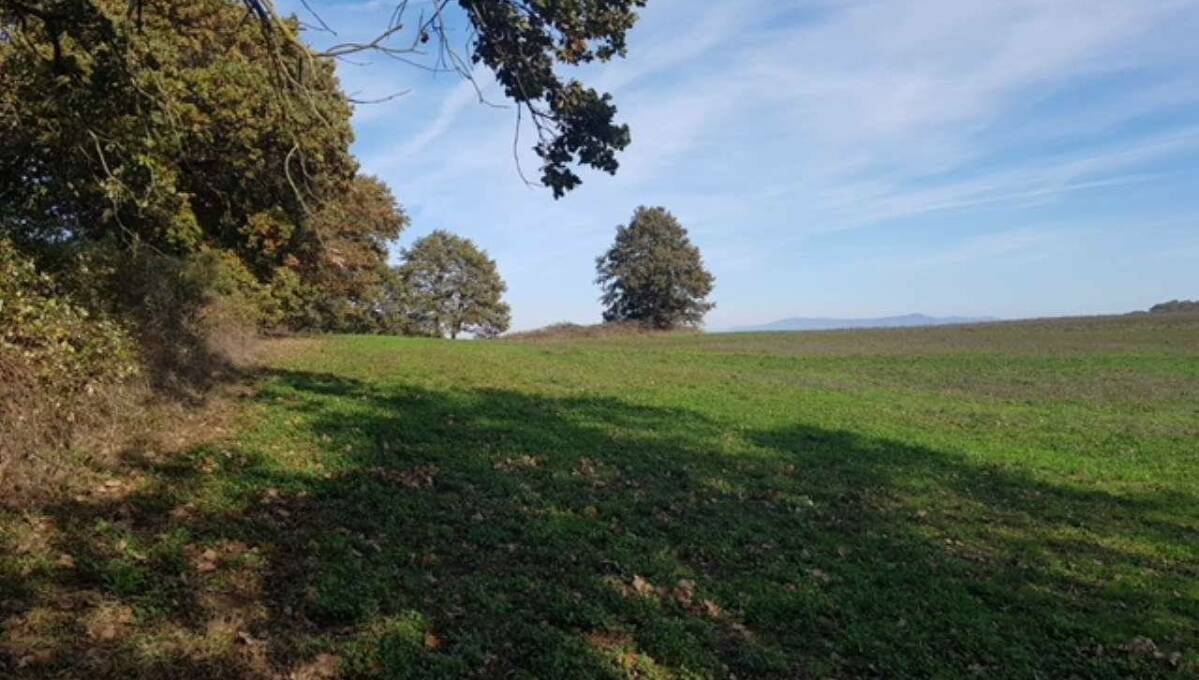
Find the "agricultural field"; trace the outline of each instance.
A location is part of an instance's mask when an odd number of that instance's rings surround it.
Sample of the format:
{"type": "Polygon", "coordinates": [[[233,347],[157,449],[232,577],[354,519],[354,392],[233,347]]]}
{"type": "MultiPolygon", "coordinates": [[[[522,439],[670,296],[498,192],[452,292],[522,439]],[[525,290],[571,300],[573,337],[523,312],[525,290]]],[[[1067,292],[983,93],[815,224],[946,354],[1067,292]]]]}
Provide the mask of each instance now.
{"type": "Polygon", "coordinates": [[[906,330],[803,333],[555,337],[469,342],[354,336],[277,341],[245,380],[209,406],[206,423],[167,423],[162,437],[108,458],[83,459],[71,489],[28,508],[0,510],[0,675],[16,678],[460,678],[1180,677],[1199,672],[1199,316],[1145,315],[906,330]]]}

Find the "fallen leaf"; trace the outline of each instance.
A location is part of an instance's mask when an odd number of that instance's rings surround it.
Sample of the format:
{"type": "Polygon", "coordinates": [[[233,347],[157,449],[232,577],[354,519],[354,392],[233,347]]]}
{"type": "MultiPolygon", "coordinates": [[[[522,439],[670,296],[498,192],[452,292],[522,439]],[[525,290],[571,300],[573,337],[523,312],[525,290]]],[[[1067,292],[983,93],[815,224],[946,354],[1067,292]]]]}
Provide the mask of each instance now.
{"type": "Polygon", "coordinates": [[[237,635],[237,639],[242,643],[248,646],[252,646],[258,642],[247,632],[245,631],[239,631],[237,635]]]}
{"type": "Polygon", "coordinates": [[[807,570],[810,576],[824,583],[828,583],[832,581],[832,578],[826,573],[819,569],[813,568],[807,570]]]}
{"type": "Polygon", "coordinates": [[[681,579],[673,591],[674,598],[684,605],[691,605],[694,596],[695,582],[687,579],[681,579]]]}
{"type": "Polygon", "coordinates": [[[633,590],[639,594],[644,596],[652,594],[654,591],[654,587],[650,582],[639,575],[634,575],[632,582],[633,590]]]}
{"type": "Polygon", "coordinates": [[[1156,643],[1151,639],[1142,636],[1138,636],[1120,648],[1131,655],[1144,656],[1151,656],[1157,653],[1158,649],[1156,643]]]}
{"type": "Polygon", "coordinates": [[[442,641],[438,636],[431,632],[427,632],[424,637],[424,644],[425,648],[434,651],[441,649],[443,645],[442,641]]]}
{"type": "Polygon", "coordinates": [[[741,637],[748,640],[753,638],[753,633],[745,625],[738,622],[732,622],[729,627],[741,637]]]}
{"type": "Polygon", "coordinates": [[[634,650],[627,650],[620,658],[620,663],[626,668],[633,668],[638,664],[639,656],[634,650]]]}
{"type": "Polygon", "coordinates": [[[339,675],[340,658],[330,654],[320,654],[313,661],[298,668],[290,674],[291,680],[331,680],[339,675]]]}
{"type": "Polygon", "coordinates": [[[108,624],[102,628],[94,636],[101,640],[110,641],[116,638],[118,634],[116,626],[112,624],[108,624]]]}

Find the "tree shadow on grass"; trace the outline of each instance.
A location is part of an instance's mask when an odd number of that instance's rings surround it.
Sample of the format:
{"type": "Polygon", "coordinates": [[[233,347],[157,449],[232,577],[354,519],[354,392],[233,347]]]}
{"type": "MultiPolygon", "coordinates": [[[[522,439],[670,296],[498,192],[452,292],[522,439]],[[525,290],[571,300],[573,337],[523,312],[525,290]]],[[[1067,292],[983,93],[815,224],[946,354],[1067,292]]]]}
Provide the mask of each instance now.
{"type": "Polygon", "coordinates": [[[798,425],[780,430],[740,432],[688,410],[649,408],[606,397],[544,397],[503,390],[433,391],[406,385],[379,386],[328,374],[272,370],[258,396],[266,435],[202,447],[169,459],[131,451],[125,481],[44,509],[52,527],[45,547],[0,572],[5,620],[0,659],[16,677],[331,677],[335,671],[352,677],[736,677],[1055,676],[1119,677],[1164,675],[1195,659],[1197,606],[1191,589],[1195,498],[1119,496],[1054,485],[1011,470],[980,467],[956,455],[892,441],[798,425]],[[1137,636],[1153,638],[1165,658],[1155,658],[1148,646],[1119,647],[1137,636]],[[1192,655],[1172,664],[1175,649],[1192,655]]]}

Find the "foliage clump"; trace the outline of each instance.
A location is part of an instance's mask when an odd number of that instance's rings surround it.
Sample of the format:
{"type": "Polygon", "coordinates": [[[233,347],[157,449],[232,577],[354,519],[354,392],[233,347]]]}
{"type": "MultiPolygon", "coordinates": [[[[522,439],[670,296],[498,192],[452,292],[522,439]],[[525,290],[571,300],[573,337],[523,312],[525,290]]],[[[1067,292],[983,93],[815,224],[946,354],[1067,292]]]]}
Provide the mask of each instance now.
{"type": "Polygon", "coordinates": [[[675,217],[664,208],[639,207],[628,225],[618,227],[615,242],[607,252],[597,259],[597,282],[602,288],[603,317],[605,322],[633,321],[658,329],[700,326],[706,313],[716,306],[707,299],[714,287],[714,278],[705,268],[698,248],[691,243],[686,231],[675,217]]]}
{"type": "Polygon", "coordinates": [[[136,376],[139,366],[132,337],[113,319],[91,313],[71,300],[49,276],[38,272],[30,259],[19,253],[9,240],[0,238],[0,434],[0,483],[12,464],[26,458],[34,451],[68,442],[78,421],[86,421],[107,408],[102,394],[136,376]]]}
{"type": "Polygon", "coordinates": [[[294,328],[316,328],[328,331],[355,333],[375,333],[388,331],[383,312],[387,284],[392,275],[388,265],[389,243],[397,240],[409,224],[409,218],[385,183],[372,176],[357,176],[343,193],[326,202],[313,217],[314,229],[320,237],[323,246],[319,254],[304,272],[305,297],[309,302],[302,316],[293,315],[288,324],[294,328]]]}
{"type": "Polygon", "coordinates": [[[94,315],[67,298],[49,276],[36,270],[33,262],[19,253],[9,240],[0,239],[0,350],[5,364],[12,365],[18,360],[31,367],[41,383],[63,397],[95,388],[98,384],[125,379],[138,371],[131,339],[112,319],[94,315]]]}
{"type": "Polygon", "coordinates": [[[455,338],[465,332],[484,338],[494,337],[506,331],[510,323],[510,308],[501,298],[507,287],[498,273],[495,262],[471,240],[438,229],[420,240],[404,252],[404,262],[397,270],[397,304],[407,311],[404,315],[415,330],[424,335],[455,338]]]}
{"type": "Polygon", "coordinates": [[[1171,300],[1171,301],[1157,304],[1150,308],[1150,313],[1195,313],[1199,312],[1199,300],[1171,300]]]}
{"type": "Polygon", "coordinates": [[[246,21],[244,9],[224,0],[170,3],[170,12],[130,13],[126,0],[57,3],[70,16],[53,21],[18,21],[6,27],[12,38],[0,44],[0,122],[6,143],[0,147],[0,223],[25,243],[52,244],[113,238],[143,243],[169,254],[182,255],[209,247],[233,251],[259,279],[268,279],[277,266],[295,266],[319,251],[319,243],[306,216],[310,207],[343,190],[357,170],[351,153],[350,105],[335,81],[332,60],[313,59],[296,43],[266,44],[258,26],[246,21]],[[281,87],[275,59],[293,65],[299,89],[281,87]]]}

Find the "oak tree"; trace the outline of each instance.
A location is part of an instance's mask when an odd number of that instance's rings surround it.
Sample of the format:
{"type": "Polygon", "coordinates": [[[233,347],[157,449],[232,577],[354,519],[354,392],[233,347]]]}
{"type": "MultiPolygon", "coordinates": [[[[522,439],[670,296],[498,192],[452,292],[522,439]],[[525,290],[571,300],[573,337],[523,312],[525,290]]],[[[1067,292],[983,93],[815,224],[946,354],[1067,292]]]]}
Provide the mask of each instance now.
{"type": "Polygon", "coordinates": [[[607,252],[597,259],[597,282],[602,288],[601,302],[604,306],[604,321],[609,322],[633,321],[658,329],[701,325],[704,315],[716,305],[707,300],[713,289],[714,278],[705,268],[698,248],[691,243],[685,230],[674,216],[664,208],[639,207],[628,226],[618,226],[615,242],[607,252]]]}
{"type": "Polygon", "coordinates": [[[411,324],[423,334],[454,338],[465,332],[481,337],[494,337],[507,330],[510,322],[510,309],[501,299],[506,287],[497,270],[495,262],[472,241],[439,229],[419,240],[404,252],[404,262],[398,269],[399,281],[406,300],[406,314],[411,324]]]}

